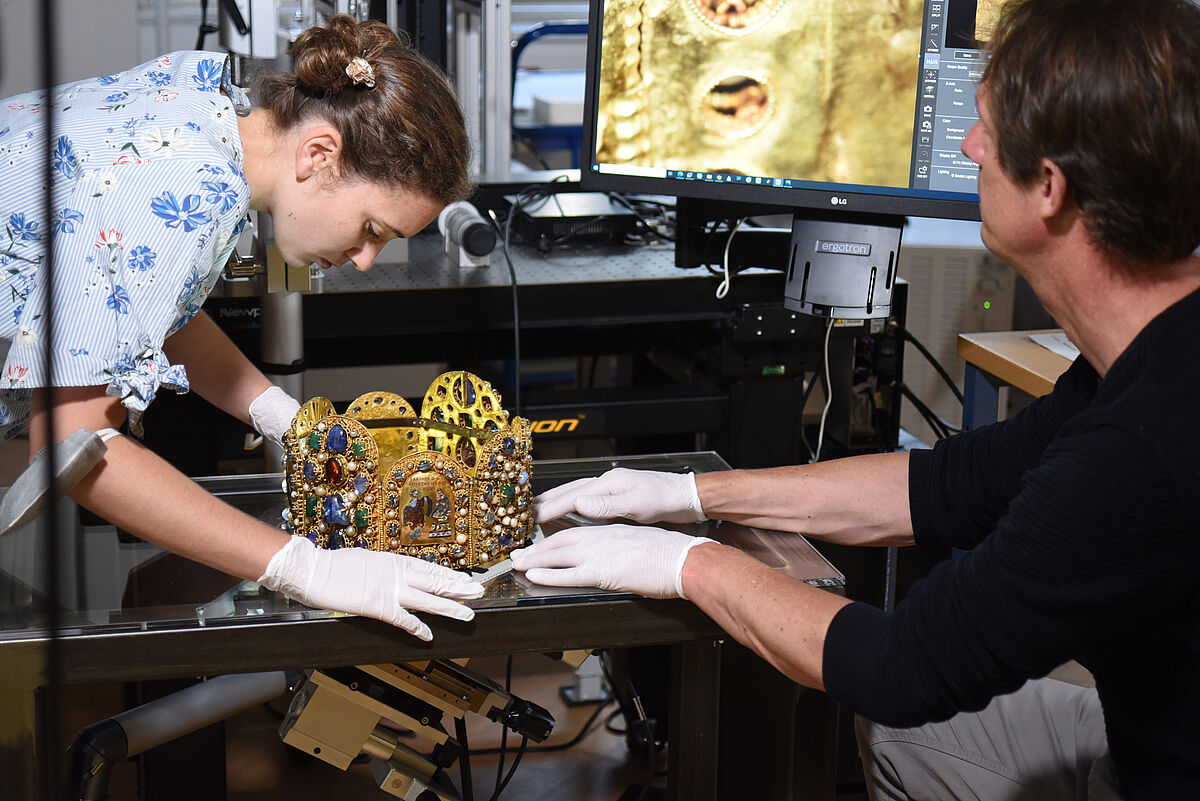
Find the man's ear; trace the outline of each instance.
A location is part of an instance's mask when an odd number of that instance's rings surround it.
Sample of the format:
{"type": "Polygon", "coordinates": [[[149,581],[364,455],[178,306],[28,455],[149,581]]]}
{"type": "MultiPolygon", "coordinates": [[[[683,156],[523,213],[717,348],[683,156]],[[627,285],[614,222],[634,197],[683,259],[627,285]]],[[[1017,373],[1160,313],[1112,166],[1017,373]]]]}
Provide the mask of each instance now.
{"type": "Polygon", "coordinates": [[[336,175],[342,149],[342,138],[336,127],[322,123],[307,128],[301,135],[296,152],[296,176],[299,181],[306,180],[326,170],[331,170],[330,175],[336,175]]]}
{"type": "Polygon", "coordinates": [[[1067,178],[1062,170],[1056,163],[1044,157],[1041,162],[1038,180],[1039,197],[1043,219],[1048,219],[1062,215],[1066,212],[1073,211],[1074,203],[1070,187],[1067,178]]]}

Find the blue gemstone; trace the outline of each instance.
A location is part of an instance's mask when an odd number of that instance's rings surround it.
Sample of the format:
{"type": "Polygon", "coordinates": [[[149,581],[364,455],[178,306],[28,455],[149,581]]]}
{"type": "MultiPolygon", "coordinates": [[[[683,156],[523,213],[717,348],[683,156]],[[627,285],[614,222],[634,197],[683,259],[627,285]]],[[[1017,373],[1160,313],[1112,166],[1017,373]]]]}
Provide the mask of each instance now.
{"type": "Polygon", "coordinates": [[[512,537],[507,533],[501,533],[498,539],[501,548],[506,548],[512,545],[512,537]]]}
{"type": "Polygon", "coordinates": [[[448,465],[445,469],[445,473],[447,477],[453,479],[455,476],[456,471],[454,465],[448,465]]]}
{"type": "Polygon", "coordinates": [[[389,534],[394,535],[398,533],[400,528],[399,523],[394,521],[389,523],[389,534]]]}
{"type": "Polygon", "coordinates": [[[303,466],[303,474],[306,480],[311,481],[316,481],[318,476],[316,464],[310,460],[306,460],[303,466]]]}
{"type": "Polygon", "coordinates": [[[515,440],[510,437],[505,437],[501,443],[501,451],[507,455],[511,455],[515,453],[515,440]]]}
{"type": "Polygon", "coordinates": [[[494,511],[490,510],[486,514],[484,520],[485,524],[490,526],[495,522],[496,516],[494,511]]]}
{"type": "Polygon", "coordinates": [[[524,485],[528,480],[529,476],[528,471],[522,470],[519,474],[516,482],[520,485],[524,485]]]}
{"type": "Polygon", "coordinates": [[[326,439],[326,446],[329,451],[337,453],[341,453],[346,450],[348,443],[348,437],[345,428],[339,424],[335,424],[331,429],[326,439]]]}
{"type": "Polygon", "coordinates": [[[360,474],[355,477],[353,484],[355,492],[361,495],[366,491],[369,482],[367,476],[360,474]]]}
{"type": "Polygon", "coordinates": [[[327,538],[327,549],[334,550],[340,549],[346,547],[345,539],[339,531],[331,531],[327,538]]]}
{"type": "Polygon", "coordinates": [[[466,390],[466,405],[473,405],[476,400],[476,391],[472,381],[468,380],[465,382],[466,390]]]}
{"type": "Polygon", "coordinates": [[[436,562],[436,553],[432,551],[427,551],[420,554],[420,558],[425,561],[430,562],[436,562]]]}
{"type": "Polygon", "coordinates": [[[429,471],[433,465],[427,460],[421,460],[417,466],[418,471],[425,472],[429,471]]]}
{"type": "Polygon", "coordinates": [[[327,524],[345,526],[349,524],[349,512],[342,497],[336,494],[325,497],[322,507],[323,518],[327,524]]]}
{"type": "Polygon", "coordinates": [[[318,537],[315,532],[311,532],[306,535],[307,539],[315,545],[316,543],[317,545],[318,537]]]}

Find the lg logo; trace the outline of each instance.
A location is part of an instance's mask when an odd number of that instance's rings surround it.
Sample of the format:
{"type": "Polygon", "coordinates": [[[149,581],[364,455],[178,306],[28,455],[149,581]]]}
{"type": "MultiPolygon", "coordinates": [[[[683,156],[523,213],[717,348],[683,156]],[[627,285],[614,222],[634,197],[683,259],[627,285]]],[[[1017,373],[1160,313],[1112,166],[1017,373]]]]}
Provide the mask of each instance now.
{"type": "Polygon", "coordinates": [[[834,196],[829,199],[832,206],[842,206],[847,205],[849,199],[842,197],[834,196]]]}

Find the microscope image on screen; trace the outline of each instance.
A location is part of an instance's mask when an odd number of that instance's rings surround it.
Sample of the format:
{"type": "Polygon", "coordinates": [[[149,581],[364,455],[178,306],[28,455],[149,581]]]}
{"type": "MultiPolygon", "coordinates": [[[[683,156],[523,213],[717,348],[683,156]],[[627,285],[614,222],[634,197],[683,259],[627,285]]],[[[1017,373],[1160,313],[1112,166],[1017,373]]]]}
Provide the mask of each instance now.
{"type": "Polygon", "coordinates": [[[1004,0],[959,0],[948,3],[945,19],[946,30],[945,45],[951,47],[980,48],[991,39],[1004,0]]]}
{"type": "Polygon", "coordinates": [[[923,13],[920,0],[608,0],[604,3],[595,161],[604,163],[703,172],[782,177],[810,181],[907,187],[909,180],[923,13]]]}

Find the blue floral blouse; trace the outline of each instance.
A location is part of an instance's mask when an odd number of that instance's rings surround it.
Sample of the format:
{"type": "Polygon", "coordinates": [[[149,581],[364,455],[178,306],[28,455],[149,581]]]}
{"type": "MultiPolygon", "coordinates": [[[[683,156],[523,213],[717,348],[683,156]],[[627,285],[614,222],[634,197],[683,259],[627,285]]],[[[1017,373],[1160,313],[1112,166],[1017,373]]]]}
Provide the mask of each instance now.
{"type": "Polygon", "coordinates": [[[106,394],[122,398],[135,434],[142,414],[162,386],[181,393],[189,390],[184,366],[170,364],[162,350],[164,340],[194,316],[215,284],[243,226],[250,199],[234,108],[248,104],[244,92],[228,83],[223,53],[176,52],[116,75],[98,77],[56,87],[54,94],[54,136],[51,156],[53,213],[45,218],[45,92],[40,90],[0,100],[0,356],[4,361],[0,382],[0,437],[9,438],[25,428],[33,389],[51,384],[45,368],[45,325],[49,307],[53,314],[53,386],[107,386],[106,394]],[[51,236],[54,244],[53,300],[45,295],[46,243],[51,236]]]}

